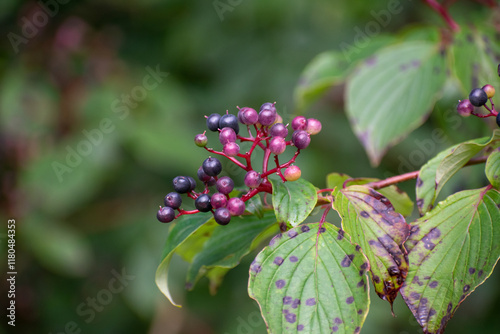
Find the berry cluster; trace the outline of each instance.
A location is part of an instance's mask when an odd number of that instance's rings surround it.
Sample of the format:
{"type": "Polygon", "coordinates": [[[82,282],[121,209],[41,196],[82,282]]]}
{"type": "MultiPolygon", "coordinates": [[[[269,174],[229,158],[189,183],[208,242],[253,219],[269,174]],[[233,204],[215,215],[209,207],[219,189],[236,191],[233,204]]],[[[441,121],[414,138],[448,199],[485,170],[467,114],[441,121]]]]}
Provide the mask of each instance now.
{"type": "Polygon", "coordinates": [[[259,193],[272,193],[272,187],[267,176],[277,174],[283,182],[299,180],[301,173],[300,167],[293,164],[302,149],[307,148],[311,140],[310,136],[320,132],[322,125],[317,119],[296,116],[290,124],[293,131],[290,141],[286,139],[289,134],[288,124],[284,125],[282,117],[278,114],[274,103],[264,103],[260,108],[259,112],[250,107],[238,108],[238,116],[227,113],[222,115],[215,113],[205,117],[208,130],[218,133],[219,140],[222,145],[222,151],[217,151],[212,148],[207,147],[208,141],[206,131],[195,136],[194,141],[197,146],[205,148],[210,153],[223,156],[246,172],[244,179],[244,185],[248,188],[241,197],[230,196],[235,186],[234,181],[228,176],[218,177],[222,171],[222,163],[216,158],[210,155],[198,169],[197,177],[205,185],[202,192],[196,192],[196,181],[190,176],[178,176],[173,179],[174,192],[167,194],[164,201],[165,206],[160,208],[157,214],[158,221],[167,223],[184,214],[192,214],[200,212],[212,212],[217,223],[224,226],[229,223],[232,216],[242,215],[245,211],[245,202],[259,193]],[[261,172],[254,170],[251,157],[257,148],[263,149],[264,154],[261,172]],[[186,194],[189,198],[194,199],[195,210],[186,211],[181,208],[182,202],[181,194],[186,194]],[[288,147],[295,147],[296,151],[292,158],[284,163],[279,163],[279,156],[285,152],[288,147]],[[239,143],[250,142],[251,146],[247,152],[242,153],[239,143]],[[247,127],[248,136],[240,136],[240,124],[247,127]],[[270,169],[269,164],[272,155],[276,166],[270,169]],[[214,185],[217,191],[210,196],[211,189],[214,185]]]}
{"type": "Polygon", "coordinates": [[[462,116],[467,117],[473,115],[481,118],[490,117],[496,117],[496,121],[499,127],[500,125],[500,114],[495,109],[494,104],[492,100],[495,94],[495,88],[488,84],[480,88],[476,88],[471,91],[468,99],[460,100],[457,106],[457,112],[462,116]],[[488,112],[488,114],[479,114],[475,112],[475,107],[484,107],[488,112]],[[488,100],[490,101],[490,108],[487,104],[488,100]]]}

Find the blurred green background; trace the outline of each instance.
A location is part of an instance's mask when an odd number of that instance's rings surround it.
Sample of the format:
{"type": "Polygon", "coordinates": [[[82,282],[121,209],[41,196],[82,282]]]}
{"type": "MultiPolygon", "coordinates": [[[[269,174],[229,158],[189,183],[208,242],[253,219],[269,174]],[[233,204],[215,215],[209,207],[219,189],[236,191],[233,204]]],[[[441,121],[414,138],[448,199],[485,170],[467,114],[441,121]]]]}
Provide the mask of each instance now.
{"type": "MultiPolygon", "coordinates": [[[[176,175],[194,175],[207,153],[193,145],[194,135],[205,130],[203,115],[228,110],[235,113],[237,105],[258,108],[263,102],[276,101],[279,113],[289,122],[295,111],[293,92],[303,69],[319,52],[338,48],[341,42],[352,43],[356,29],[375,19],[369,11],[387,9],[388,1],[242,1],[89,0],[29,1],[1,0],[0,9],[1,40],[0,45],[0,120],[1,220],[16,219],[16,328],[8,326],[5,316],[0,326],[5,333],[162,333],[266,333],[257,305],[247,296],[248,266],[255,254],[250,254],[241,265],[229,273],[216,296],[210,296],[206,279],[200,282],[193,292],[184,292],[185,263],[174,258],[171,286],[175,297],[185,306],[181,309],[173,308],[157,288],[153,280],[169,227],[156,222],[155,214],[176,175]],[[40,15],[44,2],[51,15],[40,15]],[[145,78],[156,70],[156,81],[145,78]],[[125,274],[119,284],[114,277],[125,274]]],[[[479,119],[464,120],[455,117],[454,106],[463,93],[450,86],[426,123],[390,151],[378,168],[372,168],[360,143],[354,135],[343,112],[342,87],[338,87],[307,110],[307,115],[323,121],[323,130],[297,160],[304,178],[323,188],[326,174],[335,171],[357,176],[385,177],[419,168],[423,161],[410,161],[409,153],[438,126],[444,129],[448,140],[422,152],[426,160],[450,144],[488,134],[491,124],[479,119]]],[[[498,271],[463,304],[447,328],[449,333],[497,333],[500,326],[500,275],[498,271]]],[[[371,309],[362,332],[405,334],[422,333],[400,297],[395,304],[396,319],[391,316],[389,306],[373,294],[371,309]]],[[[391,34],[416,23],[443,26],[443,21],[420,1],[398,1],[404,10],[392,18],[382,33],[391,34]]],[[[473,1],[458,1],[451,12],[460,23],[466,23],[470,16],[487,18],[492,12],[473,1]]],[[[464,169],[451,191],[486,184],[479,167],[464,169]]],[[[2,254],[6,254],[6,230],[1,231],[2,254]]],[[[414,197],[412,181],[401,186],[414,197]]],[[[0,300],[3,308],[8,306],[5,295],[0,300]]],[[[336,221],[335,214],[330,212],[329,220],[336,221]]],[[[5,278],[0,284],[7,291],[5,278]]]]}

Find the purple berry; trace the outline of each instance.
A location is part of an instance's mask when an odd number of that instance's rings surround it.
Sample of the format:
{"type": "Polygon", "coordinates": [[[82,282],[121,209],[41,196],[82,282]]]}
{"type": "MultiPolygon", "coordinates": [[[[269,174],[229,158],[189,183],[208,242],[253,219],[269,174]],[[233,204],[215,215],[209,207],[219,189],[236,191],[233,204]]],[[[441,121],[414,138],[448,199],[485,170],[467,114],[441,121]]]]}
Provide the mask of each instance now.
{"type": "Polygon", "coordinates": [[[222,145],[224,145],[231,142],[235,142],[236,140],[236,135],[235,131],[231,128],[229,127],[225,127],[224,129],[223,127],[219,134],[219,139],[222,145]]]}
{"type": "Polygon", "coordinates": [[[307,126],[307,119],[303,116],[296,116],[292,121],[291,125],[293,130],[306,130],[307,126]]]}
{"type": "Polygon", "coordinates": [[[203,167],[200,166],[197,172],[198,179],[202,182],[205,183],[209,181],[211,177],[204,172],[203,167]]]}
{"type": "Polygon", "coordinates": [[[222,167],[221,163],[218,159],[213,157],[209,157],[202,163],[203,170],[207,175],[212,176],[217,176],[222,171],[222,167]]]}
{"type": "Polygon", "coordinates": [[[209,130],[214,132],[218,130],[220,121],[221,115],[217,113],[214,113],[207,117],[206,122],[207,127],[209,130]]]}
{"type": "Polygon", "coordinates": [[[302,130],[296,130],[292,135],[292,141],[295,146],[299,149],[305,149],[310,143],[310,136],[306,131],[302,130]]]}
{"type": "Polygon", "coordinates": [[[174,220],[175,218],[175,212],[173,208],[169,207],[163,207],[159,209],[157,213],[157,218],[160,222],[167,223],[168,223],[174,220]]]}
{"type": "Polygon", "coordinates": [[[259,114],[259,123],[263,126],[269,126],[273,124],[275,122],[277,115],[275,108],[273,109],[263,109],[259,114]]]}
{"type": "Polygon", "coordinates": [[[201,212],[207,212],[211,211],[212,207],[211,204],[211,200],[210,195],[206,194],[201,194],[195,201],[195,207],[201,212]]]}
{"type": "Polygon", "coordinates": [[[221,193],[216,193],[212,195],[211,200],[211,205],[213,209],[217,209],[219,208],[226,207],[228,201],[226,195],[225,195],[221,193]]]}
{"type": "Polygon", "coordinates": [[[216,209],[214,213],[214,218],[216,222],[220,225],[226,225],[230,222],[231,218],[231,215],[228,209],[226,208],[221,207],[221,208],[216,209]]]}
{"type": "Polygon", "coordinates": [[[236,197],[229,199],[228,203],[227,204],[227,208],[232,216],[238,216],[243,214],[245,210],[245,204],[240,198],[236,197]]]}
{"type": "Polygon", "coordinates": [[[176,192],[171,192],[165,196],[164,203],[166,207],[169,207],[173,209],[176,209],[180,207],[182,203],[182,199],[180,194],[176,192]]]}
{"type": "Polygon", "coordinates": [[[270,135],[273,137],[281,137],[286,138],[288,134],[288,130],[286,126],[282,123],[275,123],[270,129],[270,135]]]}
{"type": "Polygon", "coordinates": [[[262,180],[258,172],[252,170],[252,171],[247,172],[246,176],[245,174],[244,182],[247,187],[252,188],[256,188],[261,184],[262,180]]]}
{"type": "Polygon", "coordinates": [[[287,181],[294,181],[298,180],[301,176],[301,171],[299,167],[294,165],[292,165],[287,168],[284,173],[284,176],[287,181]]]}
{"type": "Polygon", "coordinates": [[[286,142],[284,138],[282,137],[273,137],[270,142],[269,147],[270,150],[273,154],[278,155],[282,154],[286,149],[286,142]]]}
{"type": "Polygon", "coordinates": [[[255,109],[247,107],[243,107],[245,108],[240,109],[238,113],[238,120],[243,124],[248,125],[252,125],[257,123],[258,119],[258,114],[255,109]]]}
{"type": "Polygon", "coordinates": [[[467,98],[466,100],[460,100],[457,106],[457,110],[458,114],[464,117],[469,117],[474,110],[474,107],[467,98]]]}
{"type": "Polygon", "coordinates": [[[200,147],[205,147],[207,144],[208,140],[207,136],[203,133],[204,134],[198,134],[196,135],[194,140],[196,145],[200,147]]]}
{"type": "Polygon", "coordinates": [[[193,177],[189,176],[187,177],[190,183],[190,187],[189,191],[191,191],[195,190],[197,184],[196,183],[195,179],[193,177]]]}
{"type": "Polygon", "coordinates": [[[238,155],[240,151],[240,148],[238,144],[234,142],[230,142],[230,143],[225,144],[223,148],[223,153],[230,157],[233,157],[238,155]]]}
{"type": "Polygon", "coordinates": [[[234,181],[228,176],[224,176],[220,178],[219,178],[216,184],[217,191],[223,194],[229,194],[234,188],[234,181]]]}
{"type": "Polygon", "coordinates": [[[312,135],[318,134],[321,130],[322,129],[322,125],[320,121],[316,119],[312,118],[308,118],[307,121],[306,132],[312,135]]]}
{"type": "Polygon", "coordinates": [[[263,104],[262,104],[259,111],[262,111],[267,109],[268,110],[276,111],[275,104],[276,103],[267,102],[263,104]]]}
{"type": "Polygon", "coordinates": [[[210,177],[210,178],[206,183],[207,186],[210,187],[216,185],[216,181],[217,181],[214,177],[210,177]]]}
{"type": "Polygon", "coordinates": [[[191,183],[187,177],[183,176],[178,176],[173,179],[173,186],[175,191],[179,193],[186,193],[190,191],[191,187],[191,183]]]}
{"type": "Polygon", "coordinates": [[[225,114],[223,115],[222,115],[219,121],[219,128],[222,129],[226,127],[228,127],[232,128],[235,132],[237,135],[239,132],[239,127],[238,120],[236,116],[232,114],[225,114]]]}
{"type": "Polygon", "coordinates": [[[475,88],[470,92],[469,99],[472,105],[479,107],[483,106],[487,101],[488,99],[486,92],[480,88],[475,88]]]}

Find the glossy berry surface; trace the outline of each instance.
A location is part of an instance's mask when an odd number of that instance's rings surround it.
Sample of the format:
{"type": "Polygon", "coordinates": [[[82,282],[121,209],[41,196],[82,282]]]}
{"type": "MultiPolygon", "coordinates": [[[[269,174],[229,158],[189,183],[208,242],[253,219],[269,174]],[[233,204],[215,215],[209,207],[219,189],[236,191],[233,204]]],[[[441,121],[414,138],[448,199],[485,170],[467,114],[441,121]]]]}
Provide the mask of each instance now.
{"type": "Polygon", "coordinates": [[[236,197],[229,199],[227,206],[226,206],[232,216],[238,216],[243,214],[245,210],[245,204],[240,198],[236,197]]]}
{"type": "Polygon", "coordinates": [[[279,137],[286,138],[288,135],[288,130],[286,126],[282,123],[275,123],[270,129],[270,135],[274,137],[279,137]]]}
{"type": "Polygon", "coordinates": [[[265,109],[270,110],[276,111],[275,104],[276,103],[267,102],[263,104],[262,104],[259,110],[260,111],[267,110],[265,109]]]}
{"type": "Polygon", "coordinates": [[[211,203],[211,199],[210,195],[206,194],[201,194],[195,201],[195,207],[201,212],[207,212],[211,211],[212,208],[211,203]]]}
{"type": "Polygon", "coordinates": [[[169,207],[173,209],[176,209],[180,207],[182,203],[182,199],[180,194],[176,192],[171,192],[165,196],[164,202],[165,206],[169,207]]]}
{"type": "Polygon", "coordinates": [[[219,126],[220,118],[221,120],[221,115],[217,113],[212,113],[206,120],[206,125],[209,130],[214,132],[218,130],[219,126]]]}
{"type": "Polygon", "coordinates": [[[230,222],[231,218],[231,215],[228,209],[226,208],[221,207],[221,208],[216,209],[214,213],[214,218],[216,222],[220,225],[226,225],[230,222]]]}
{"type": "Polygon", "coordinates": [[[285,171],[284,176],[287,181],[295,181],[299,179],[301,175],[301,171],[299,167],[298,166],[292,165],[293,166],[289,166],[285,171]]]}
{"type": "Polygon", "coordinates": [[[310,143],[310,136],[306,131],[302,130],[298,130],[293,133],[292,137],[292,141],[295,146],[299,149],[305,149],[310,143]]]}
{"type": "Polygon", "coordinates": [[[284,138],[282,137],[273,137],[270,141],[269,148],[272,154],[279,155],[283,153],[286,149],[286,142],[284,138]]]}
{"type": "Polygon", "coordinates": [[[469,117],[474,110],[474,107],[468,99],[467,99],[459,101],[457,106],[457,110],[458,114],[464,117],[469,117]]]}
{"type": "Polygon", "coordinates": [[[228,127],[224,127],[226,128],[222,128],[219,134],[219,140],[222,145],[224,145],[228,143],[235,142],[236,140],[236,135],[235,131],[232,128],[228,127]]]}
{"type": "Polygon", "coordinates": [[[211,176],[207,175],[204,171],[202,166],[200,166],[197,172],[198,179],[202,182],[206,183],[207,182],[210,180],[211,176]]]}
{"type": "Polygon", "coordinates": [[[321,130],[322,129],[322,125],[320,121],[316,119],[312,118],[308,118],[307,121],[306,132],[310,134],[310,135],[314,135],[318,134],[321,130]]]}
{"type": "Polygon", "coordinates": [[[261,184],[262,180],[258,172],[254,171],[249,171],[245,176],[244,181],[245,185],[250,188],[256,188],[261,184]]]}
{"type": "Polygon", "coordinates": [[[229,194],[234,188],[234,181],[228,176],[224,176],[220,178],[219,178],[216,184],[217,191],[223,194],[229,194]]]}
{"type": "Polygon", "coordinates": [[[191,191],[195,190],[197,184],[194,178],[190,176],[187,177],[190,183],[190,187],[189,191],[191,191]]]}
{"type": "Polygon", "coordinates": [[[495,94],[495,88],[491,85],[488,84],[484,86],[483,85],[482,89],[486,94],[488,98],[493,98],[495,94]]]}
{"type": "Polygon", "coordinates": [[[275,109],[265,109],[259,112],[259,123],[264,126],[268,126],[272,125],[275,121],[277,116],[275,109]]]}
{"type": "Polygon", "coordinates": [[[474,88],[471,92],[469,96],[469,101],[470,99],[471,104],[477,107],[483,106],[487,101],[488,97],[484,90],[483,90],[479,88],[474,88]]]}
{"type": "Polygon", "coordinates": [[[217,209],[219,208],[226,207],[228,201],[226,195],[225,195],[221,193],[216,193],[212,195],[211,200],[211,204],[213,209],[217,209]]]}
{"type": "Polygon", "coordinates": [[[296,116],[292,121],[291,125],[293,130],[306,130],[307,126],[307,119],[303,116],[296,116]]]}
{"type": "Polygon", "coordinates": [[[179,193],[185,193],[189,192],[191,188],[191,184],[188,178],[184,176],[178,176],[173,179],[173,186],[175,191],[179,193]]]}
{"type": "Polygon", "coordinates": [[[160,222],[167,223],[168,223],[174,220],[175,218],[175,212],[173,208],[169,207],[163,207],[159,209],[157,213],[157,218],[160,222]]]}
{"type": "Polygon", "coordinates": [[[500,113],[498,113],[496,117],[496,122],[499,127],[500,127],[500,113]]]}
{"type": "Polygon", "coordinates": [[[226,127],[228,127],[232,128],[235,132],[237,135],[239,132],[239,127],[238,120],[236,116],[232,114],[225,114],[223,115],[222,115],[219,121],[219,128],[222,129],[226,127]]]}
{"type": "Polygon", "coordinates": [[[194,140],[196,145],[200,147],[205,147],[207,145],[208,141],[208,139],[206,135],[204,134],[199,134],[197,135],[196,135],[194,140]]]}
{"type": "Polygon", "coordinates": [[[238,113],[238,120],[243,124],[248,125],[252,125],[257,123],[258,121],[258,114],[256,110],[252,108],[245,107],[241,109],[240,109],[238,113]]]}
{"type": "Polygon", "coordinates": [[[207,175],[212,176],[217,176],[222,171],[222,167],[221,163],[218,159],[213,157],[209,157],[203,162],[202,166],[203,170],[207,175]]]}
{"type": "Polygon", "coordinates": [[[240,151],[240,147],[237,143],[233,142],[232,142],[224,145],[223,149],[223,153],[230,157],[234,157],[238,155],[240,151]]]}

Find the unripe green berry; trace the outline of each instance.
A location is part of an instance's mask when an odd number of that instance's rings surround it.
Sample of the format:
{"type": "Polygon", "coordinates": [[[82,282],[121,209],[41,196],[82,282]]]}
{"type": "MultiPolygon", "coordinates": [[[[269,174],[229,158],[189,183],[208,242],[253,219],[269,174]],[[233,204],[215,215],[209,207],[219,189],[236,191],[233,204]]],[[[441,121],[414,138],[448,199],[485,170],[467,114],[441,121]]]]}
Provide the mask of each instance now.
{"type": "Polygon", "coordinates": [[[205,147],[207,145],[208,141],[208,139],[204,132],[203,134],[198,134],[196,135],[194,140],[196,145],[200,147],[205,147]]]}

